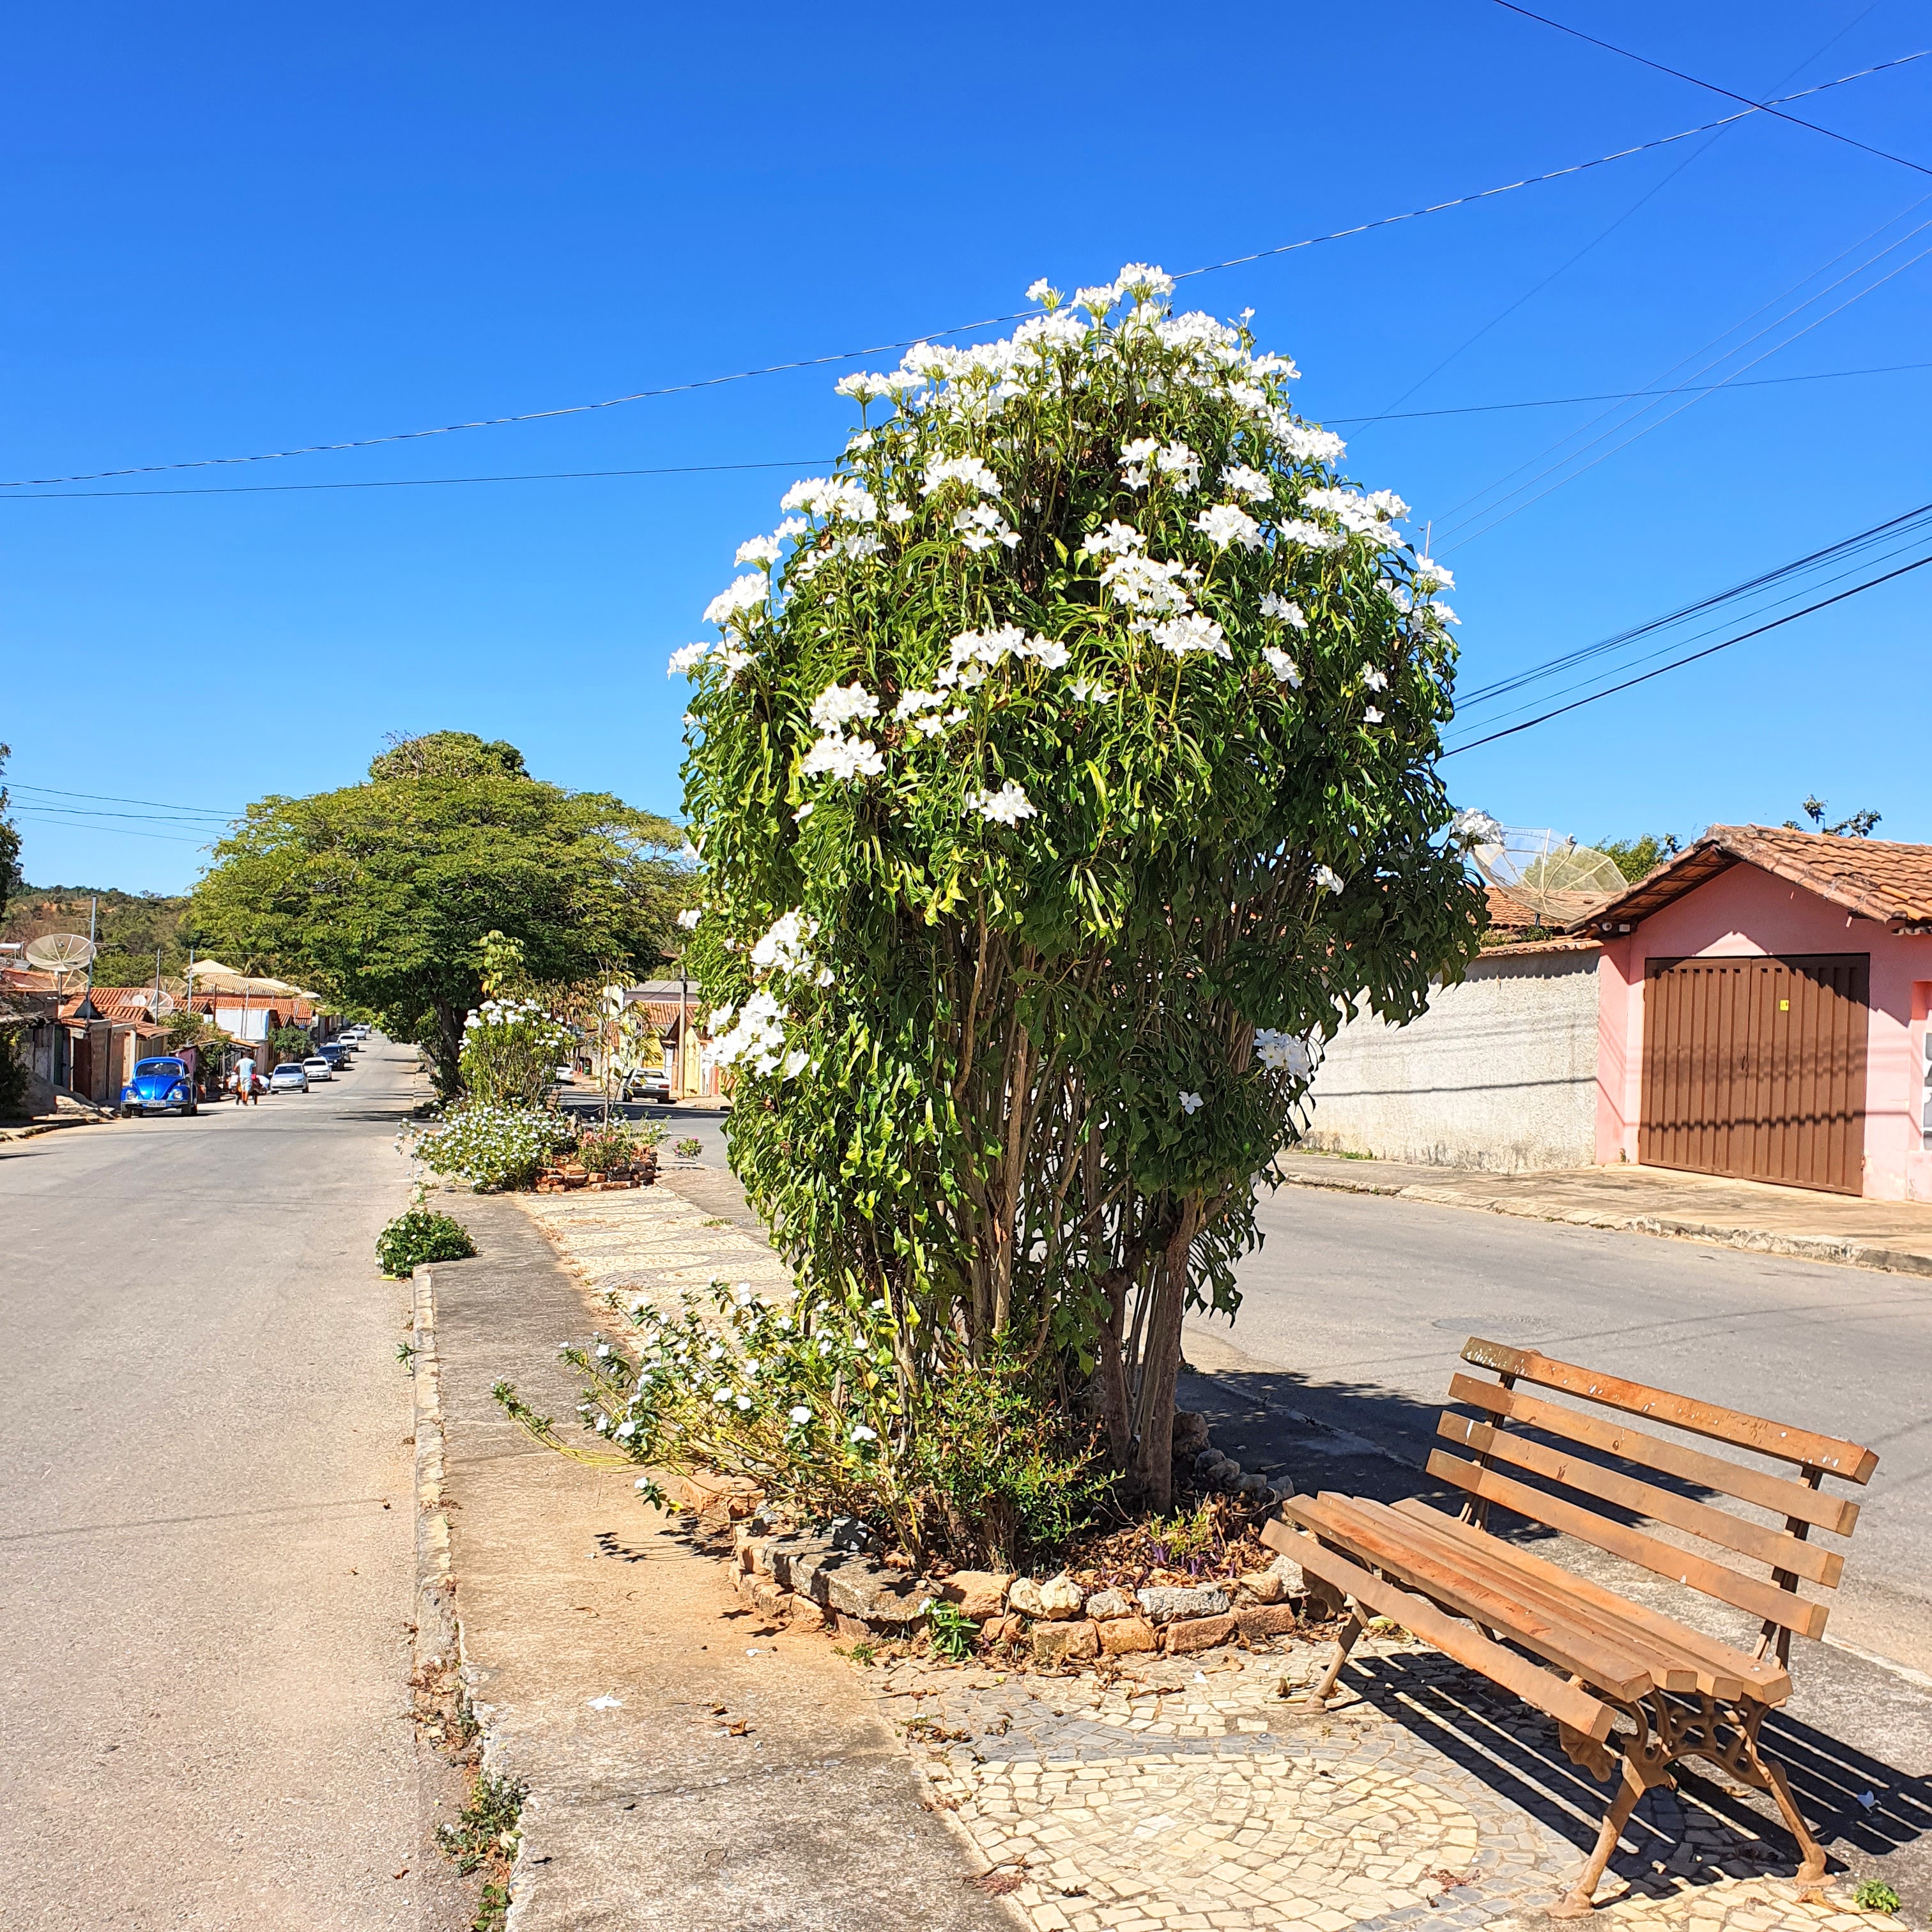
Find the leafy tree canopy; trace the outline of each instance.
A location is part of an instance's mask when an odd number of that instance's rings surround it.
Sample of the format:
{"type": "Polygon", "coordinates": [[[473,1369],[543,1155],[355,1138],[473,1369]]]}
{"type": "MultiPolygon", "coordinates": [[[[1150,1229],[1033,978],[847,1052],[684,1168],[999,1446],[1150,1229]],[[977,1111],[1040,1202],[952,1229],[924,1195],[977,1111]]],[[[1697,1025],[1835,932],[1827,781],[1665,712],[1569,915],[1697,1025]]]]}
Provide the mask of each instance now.
{"type": "Polygon", "coordinates": [[[1682,849],[1676,835],[1646,833],[1636,836],[1600,842],[1595,848],[1612,860],[1629,883],[1637,884],[1682,849]]]}
{"type": "MultiPolygon", "coordinates": [[[[9,899],[18,892],[21,884],[19,859],[21,842],[19,830],[7,813],[10,801],[8,788],[0,784],[0,915],[4,915],[9,899]]],[[[11,748],[0,742],[0,775],[3,775],[11,748]]]]}
{"type": "MultiPolygon", "coordinates": [[[[1868,838],[1882,821],[1882,813],[1870,808],[1855,811],[1842,820],[1827,824],[1827,802],[1814,795],[1806,797],[1802,808],[1810,822],[1809,829],[1828,836],[1868,838]]],[[[1784,821],[1786,829],[1804,830],[1795,819],[1784,821]]]]}
{"type": "Polygon", "coordinates": [[[194,891],[194,914],[211,946],[230,964],[314,984],[352,1007],[374,1012],[386,1032],[430,1047],[446,1094],[456,1090],[464,1016],[481,1000],[487,935],[515,940],[537,981],[574,981],[595,973],[643,972],[657,962],[679,898],[678,827],[606,794],[575,793],[530,777],[516,749],[459,733],[438,733],[394,744],[373,763],[368,782],[310,797],[263,799],[217,848],[214,863],[194,891]]]}

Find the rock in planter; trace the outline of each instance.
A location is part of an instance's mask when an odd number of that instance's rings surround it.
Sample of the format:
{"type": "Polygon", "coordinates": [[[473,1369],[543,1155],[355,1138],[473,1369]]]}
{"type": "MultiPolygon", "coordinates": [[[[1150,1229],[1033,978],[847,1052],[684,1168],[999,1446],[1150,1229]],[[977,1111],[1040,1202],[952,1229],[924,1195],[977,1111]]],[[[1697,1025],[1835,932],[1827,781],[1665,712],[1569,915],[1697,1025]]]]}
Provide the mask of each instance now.
{"type": "Polygon", "coordinates": [[[1226,1615],[1231,1606],[1227,1592],[1217,1586],[1195,1587],[1156,1586],[1140,1589],[1136,1594],[1142,1614],[1153,1624],[1161,1626],[1180,1619],[1226,1615]]]}
{"type": "Polygon", "coordinates": [[[1024,1625],[1022,1618],[1014,1616],[1003,1616],[989,1618],[982,1626],[980,1634],[982,1641],[992,1646],[1016,1641],[1024,1634],[1024,1625]]]}
{"type": "Polygon", "coordinates": [[[955,1572],[940,1587],[941,1598],[956,1606],[962,1617],[979,1622],[1000,1616],[1013,1576],[1007,1574],[967,1570],[955,1572]]]}
{"type": "Polygon", "coordinates": [[[1175,1457],[1191,1459],[1208,1447],[1209,1427],[1204,1415],[1195,1412],[1177,1411],[1173,1419],[1172,1451],[1175,1457]]]}
{"type": "Polygon", "coordinates": [[[1158,1647],[1159,1636],[1152,1625],[1138,1616],[1125,1616],[1096,1624],[1101,1650],[1109,1656],[1154,1652],[1158,1647]]]}
{"type": "Polygon", "coordinates": [[[1237,1628],[1235,1618],[1230,1615],[1213,1615],[1178,1620],[1166,1625],[1164,1633],[1166,1646],[1169,1654],[1186,1654],[1211,1648],[1229,1640],[1237,1628]]]}
{"type": "Polygon", "coordinates": [[[1030,1578],[1021,1577],[1013,1582],[1007,1593],[1007,1603],[1013,1610],[1030,1618],[1058,1622],[1078,1617],[1084,1604],[1084,1594],[1070,1579],[1063,1575],[1041,1583],[1030,1578]]]}
{"type": "Polygon", "coordinates": [[[1288,1582],[1276,1568],[1243,1576],[1237,1580],[1238,1598],[1249,1603],[1266,1605],[1280,1603],[1288,1594],[1288,1582]]]}
{"type": "Polygon", "coordinates": [[[1133,1614],[1135,1606],[1132,1599],[1120,1589],[1110,1588],[1096,1592],[1088,1599],[1085,1612],[1090,1618],[1102,1622],[1124,1618],[1133,1614]]]}
{"type": "Polygon", "coordinates": [[[1089,1620],[1036,1623],[1030,1634],[1035,1664],[1047,1666],[1092,1659],[1100,1654],[1099,1627],[1089,1620]]]}

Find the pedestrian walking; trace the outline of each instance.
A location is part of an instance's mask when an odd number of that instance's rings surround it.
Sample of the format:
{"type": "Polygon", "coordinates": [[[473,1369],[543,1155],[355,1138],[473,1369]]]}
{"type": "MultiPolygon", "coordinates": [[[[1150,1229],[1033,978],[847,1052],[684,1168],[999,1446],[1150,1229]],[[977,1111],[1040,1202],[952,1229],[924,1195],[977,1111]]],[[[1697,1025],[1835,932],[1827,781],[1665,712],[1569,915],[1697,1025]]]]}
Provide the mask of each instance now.
{"type": "Polygon", "coordinates": [[[244,1056],[237,1066],[236,1077],[237,1105],[258,1104],[259,1097],[255,1090],[255,1072],[256,1064],[252,1057],[244,1056]]]}

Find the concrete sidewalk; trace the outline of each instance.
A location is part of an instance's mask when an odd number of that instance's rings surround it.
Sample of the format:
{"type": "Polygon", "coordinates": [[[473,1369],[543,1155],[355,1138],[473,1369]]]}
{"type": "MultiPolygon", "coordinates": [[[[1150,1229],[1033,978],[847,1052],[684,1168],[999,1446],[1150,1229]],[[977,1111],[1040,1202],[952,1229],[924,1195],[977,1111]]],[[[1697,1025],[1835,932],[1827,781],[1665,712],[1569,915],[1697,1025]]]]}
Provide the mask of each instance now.
{"type": "MultiPolygon", "coordinates": [[[[571,1435],[577,1384],[556,1360],[559,1342],[590,1334],[608,1315],[563,1268],[530,1216],[513,1199],[468,1197],[454,1205],[477,1240],[478,1258],[434,1268],[435,1340],[445,1448],[444,1498],[466,1679],[485,1731],[487,1768],[528,1784],[510,1923],[517,1932],[617,1932],[659,1924],[692,1932],[781,1928],[796,1932],[1012,1932],[1004,1907],[970,1882],[984,1866],[924,1802],[916,1768],[854,1671],[822,1640],[772,1630],[739,1606],[717,1562],[695,1551],[668,1520],[639,1503],[628,1472],[589,1469],[536,1445],[502,1414],[489,1391],[505,1378],[571,1435]]],[[[622,1195],[564,1198],[573,1208],[633,1200],[622,1195]]]]}
{"type": "Polygon", "coordinates": [[[1882,1202],[1639,1166],[1599,1167],[1510,1174],[1360,1159],[1293,1150],[1278,1156],[1276,1167],[1289,1184],[1409,1199],[1609,1230],[1684,1238],[1764,1252],[1932,1277],[1932,1204],[1882,1202]]]}

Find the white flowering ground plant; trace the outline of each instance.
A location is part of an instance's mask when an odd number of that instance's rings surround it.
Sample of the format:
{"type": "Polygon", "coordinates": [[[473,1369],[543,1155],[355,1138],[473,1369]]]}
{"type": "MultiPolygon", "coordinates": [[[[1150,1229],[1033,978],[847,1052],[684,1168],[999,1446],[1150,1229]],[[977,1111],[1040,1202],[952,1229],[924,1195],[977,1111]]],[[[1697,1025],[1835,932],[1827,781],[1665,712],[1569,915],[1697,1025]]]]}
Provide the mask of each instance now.
{"type": "Polygon", "coordinates": [[[530,1186],[550,1159],[574,1146],[577,1128],[568,1116],[553,1110],[465,1101],[450,1110],[442,1123],[424,1131],[414,1143],[413,1153],[434,1172],[466,1180],[476,1192],[513,1190],[530,1186]]]}
{"type": "Polygon", "coordinates": [[[740,550],[743,572],[706,614],[718,634],[672,659],[689,679],[686,820],[704,869],[688,955],[706,986],[715,1059],[734,1071],[731,1162],[796,1266],[806,1298],[850,1311],[884,1300],[902,1404],[886,1454],[916,1462],[924,1389],[1000,1352],[1035,1375],[1042,1409],[1097,1404],[1113,1460],[1163,1508],[1182,1310],[1191,1302],[1233,1309],[1232,1263],[1255,1240],[1254,1183],[1297,1127],[1316,1057],[1347,1005],[1404,1022],[1474,952],[1481,905],[1445,832],[1451,815],[1434,767],[1451,704],[1450,578],[1403,536],[1400,500],[1342,482],[1340,440],[1293,414],[1288,360],[1258,351],[1246,323],[1172,311],[1168,277],[1138,266],[1068,302],[1036,284],[1042,312],[1003,340],[961,350],[922,345],[893,370],[843,380],[862,418],[836,472],[794,486],[778,529],[740,550]]]}
{"type": "MultiPolygon", "coordinates": [[[[675,1311],[663,1312],[644,1298],[607,1297],[635,1331],[630,1346],[606,1339],[562,1346],[560,1355],[586,1378],[578,1418],[598,1442],[588,1460],[614,1454],[644,1470],[635,1486],[647,1502],[667,1502],[656,1472],[702,1468],[752,1480],[777,1508],[803,1521],[854,1515],[893,1535],[903,1546],[1010,1565],[1052,1551],[1078,1528],[1096,1490],[1090,1442],[1043,1428],[1022,1378],[1000,1361],[943,1378],[926,1395],[916,1455],[893,1453],[908,1433],[888,1310],[882,1299],[853,1313],[822,1305],[806,1316],[756,1298],[748,1286],[715,1280],[705,1294],[687,1290],[675,1311]]],[[[496,1397],[538,1439],[586,1460],[505,1383],[496,1397]]]]}

